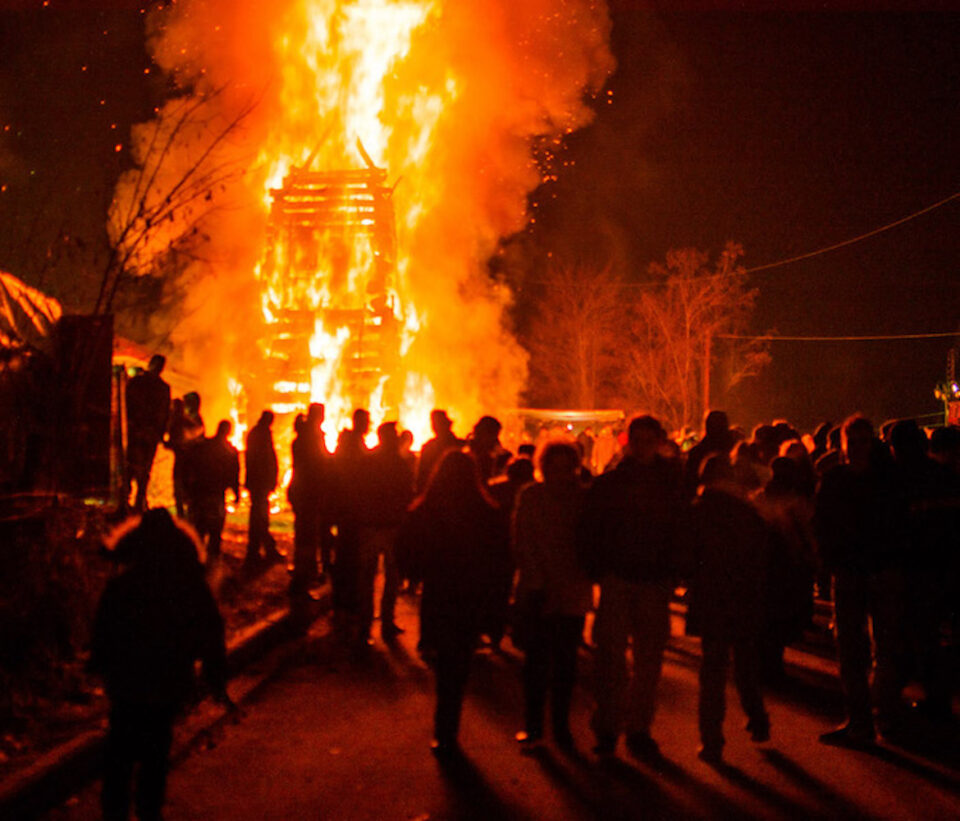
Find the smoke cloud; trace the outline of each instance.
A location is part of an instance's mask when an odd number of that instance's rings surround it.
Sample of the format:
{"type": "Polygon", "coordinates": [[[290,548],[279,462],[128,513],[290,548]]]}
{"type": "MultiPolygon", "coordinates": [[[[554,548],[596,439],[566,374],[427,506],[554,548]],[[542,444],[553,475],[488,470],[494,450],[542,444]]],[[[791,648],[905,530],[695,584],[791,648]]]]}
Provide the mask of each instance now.
{"type": "MultiPolygon", "coordinates": [[[[357,140],[396,185],[393,197],[397,220],[397,290],[407,327],[402,363],[410,385],[431,384],[433,405],[451,408],[463,427],[482,412],[513,407],[526,379],[526,355],[503,321],[512,295],[487,274],[486,262],[500,241],[527,224],[527,196],[543,181],[538,152],[591,121],[590,96],[598,93],[613,68],[606,3],[599,0],[316,0],[178,0],[150,16],[150,50],[155,62],[171,79],[171,99],[133,133],[134,157],[150,170],[148,198],[156,205],[187,174],[200,181],[203,195],[151,227],[129,265],[146,269],[172,241],[190,252],[180,257],[191,287],[171,337],[183,369],[204,375],[209,415],[225,415],[231,401],[228,379],[242,379],[256,357],[251,343],[264,333],[257,271],[267,242],[268,188],[279,184],[287,170],[313,156],[313,169],[364,168],[357,140]]],[[[111,223],[115,239],[146,183],[135,169],[117,187],[111,223]]]]}

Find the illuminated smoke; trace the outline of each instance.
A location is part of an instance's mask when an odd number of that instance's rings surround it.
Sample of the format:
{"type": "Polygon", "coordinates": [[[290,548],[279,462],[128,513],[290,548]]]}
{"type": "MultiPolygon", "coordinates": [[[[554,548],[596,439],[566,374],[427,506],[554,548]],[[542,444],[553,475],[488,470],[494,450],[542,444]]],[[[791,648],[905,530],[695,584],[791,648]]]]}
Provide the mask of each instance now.
{"type": "MultiPolygon", "coordinates": [[[[152,14],[150,48],[155,62],[168,73],[181,93],[158,111],[158,121],[134,129],[134,155],[143,160],[156,126],[169,127],[185,103],[210,96],[163,161],[154,187],[160,192],[193,165],[211,136],[254,106],[207,161],[219,168],[244,170],[219,184],[204,205],[170,220],[171,235],[201,216],[191,245],[193,286],[171,338],[184,369],[203,375],[208,419],[225,416],[235,399],[237,381],[247,380],[257,358],[255,342],[264,334],[263,288],[257,273],[264,259],[270,188],[312,154],[312,169],[364,168],[357,141],[397,184],[394,195],[397,229],[397,311],[404,327],[400,421],[423,438],[430,407],[448,407],[463,431],[480,413],[514,407],[526,376],[525,354],[503,323],[511,293],[488,276],[485,264],[500,239],[522,229],[527,223],[527,195],[542,182],[534,152],[589,122],[592,115],[585,99],[599,91],[614,64],[608,49],[609,22],[605,3],[583,0],[182,0],[152,14]]],[[[115,205],[129,201],[134,174],[118,185],[115,205]]],[[[148,256],[168,238],[164,230],[146,251],[148,256]]]]}

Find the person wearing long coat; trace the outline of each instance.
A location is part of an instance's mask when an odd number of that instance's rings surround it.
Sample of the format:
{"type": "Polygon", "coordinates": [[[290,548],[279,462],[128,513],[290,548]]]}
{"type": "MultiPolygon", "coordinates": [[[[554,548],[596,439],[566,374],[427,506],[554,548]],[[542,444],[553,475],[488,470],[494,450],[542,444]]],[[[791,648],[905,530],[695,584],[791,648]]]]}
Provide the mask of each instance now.
{"type": "Polygon", "coordinates": [[[518,610],[525,614],[524,660],[525,730],[516,736],[522,745],[536,744],[543,737],[543,722],[548,690],[550,695],[553,739],[561,749],[573,748],[573,739],[569,725],[569,714],[576,678],[577,652],[582,639],[585,615],[592,605],[592,584],[579,562],[577,554],[577,526],[585,493],[578,479],[580,460],[578,449],[570,442],[552,442],[545,447],[539,459],[544,482],[528,485],[520,494],[514,516],[513,549],[519,572],[517,596],[518,610]]]}
{"type": "Polygon", "coordinates": [[[735,686],[748,721],[747,729],[754,741],[760,743],[770,739],[770,722],[764,704],[760,683],[760,643],[765,613],[765,591],[768,560],[768,532],[766,524],[751,504],[743,498],[744,488],[735,481],[733,469],[724,456],[713,455],[705,461],[702,473],[702,490],[691,511],[688,534],[691,548],[692,569],[688,599],[687,633],[701,636],[702,657],[699,678],[699,726],[702,744],[699,756],[712,764],[721,760],[724,741],[722,729],[725,713],[725,690],[729,658],[732,652],[735,686]]]}
{"type": "Polygon", "coordinates": [[[462,452],[450,451],[442,457],[423,495],[415,501],[399,535],[399,544],[415,564],[423,583],[420,618],[422,653],[433,660],[436,679],[436,697],[433,750],[439,755],[448,755],[458,750],[458,735],[463,701],[471,660],[484,624],[492,578],[491,558],[506,537],[504,526],[493,501],[482,486],[478,469],[472,457],[462,452]]]}

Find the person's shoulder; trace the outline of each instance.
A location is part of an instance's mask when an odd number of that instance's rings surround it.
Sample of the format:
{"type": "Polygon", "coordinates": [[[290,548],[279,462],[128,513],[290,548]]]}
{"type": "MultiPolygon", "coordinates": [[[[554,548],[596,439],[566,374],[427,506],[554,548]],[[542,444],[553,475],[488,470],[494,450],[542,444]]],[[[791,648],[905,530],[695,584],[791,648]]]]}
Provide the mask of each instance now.
{"type": "Polygon", "coordinates": [[[537,502],[543,498],[545,491],[544,485],[539,482],[531,482],[520,489],[517,496],[518,504],[522,501],[527,504],[537,502]]]}

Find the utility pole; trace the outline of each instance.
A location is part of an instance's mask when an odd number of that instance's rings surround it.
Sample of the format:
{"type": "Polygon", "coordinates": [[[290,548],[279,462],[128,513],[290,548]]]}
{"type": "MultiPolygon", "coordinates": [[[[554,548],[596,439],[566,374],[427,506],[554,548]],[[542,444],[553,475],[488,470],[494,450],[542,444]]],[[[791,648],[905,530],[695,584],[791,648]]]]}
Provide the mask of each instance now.
{"type": "Polygon", "coordinates": [[[712,339],[711,335],[708,331],[704,337],[704,359],[702,369],[702,382],[703,414],[704,418],[710,409],[710,379],[712,339]]]}

